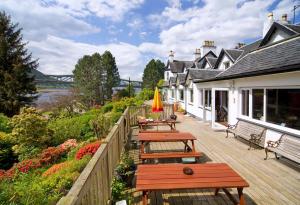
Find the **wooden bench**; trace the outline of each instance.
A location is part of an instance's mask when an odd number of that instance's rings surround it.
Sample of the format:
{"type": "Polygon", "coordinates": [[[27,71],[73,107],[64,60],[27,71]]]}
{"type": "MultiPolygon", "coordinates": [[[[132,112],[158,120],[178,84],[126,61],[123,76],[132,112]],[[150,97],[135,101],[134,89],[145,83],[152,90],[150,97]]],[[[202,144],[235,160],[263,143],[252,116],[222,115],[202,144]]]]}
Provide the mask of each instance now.
{"type": "Polygon", "coordinates": [[[235,137],[240,137],[248,141],[249,141],[249,151],[251,148],[252,144],[255,144],[261,146],[263,145],[261,144],[264,140],[264,133],[266,129],[258,125],[244,121],[240,119],[239,119],[237,123],[234,125],[228,125],[228,128],[226,129],[227,139],[228,137],[228,133],[232,133],[234,136],[235,137]]]}
{"type": "Polygon", "coordinates": [[[266,156],[265,161],[268,157],[268,152],[271,151],[275,153],[276,160],[277,159],[279,159],[277,155],[278,154],[298,163],[300,163],[300,138],[291,136],[286,134],[285,134],[281,136],[281,138],[277,141],[269,141],[267,142],[267,146],[265,149],[266,156]]]}
{"type": "Polygon", "coordinates": [[[199,158],[202,154],[199,152],[166,152],[162,153],[141,153],[140,157],[142,160],[151,159],[158,159],[175,158],[181,158],[194,157],[199,158]]]}

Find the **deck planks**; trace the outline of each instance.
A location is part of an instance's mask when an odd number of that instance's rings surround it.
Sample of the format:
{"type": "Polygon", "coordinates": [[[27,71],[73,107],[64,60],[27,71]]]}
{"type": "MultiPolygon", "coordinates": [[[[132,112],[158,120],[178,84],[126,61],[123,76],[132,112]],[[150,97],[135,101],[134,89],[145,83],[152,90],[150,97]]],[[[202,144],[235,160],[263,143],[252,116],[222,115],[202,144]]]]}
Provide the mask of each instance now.
{"type": "MultiPolygon", "coordinates": [[[[180,115],[178,115],[178,122],[175,127],[182,132],[190,132],[198,139],[195,142],[196,150],[203,153],[207,158],[201,157],[199,161],[208,163],[213,162],[223,162],[228,164],[246,180],[251,186],[244,189],[246,204],[276,205],[279,204],[300,204],[300,196],[298,192],[300,189],[300,176],[299,167],[284,160],[276,160],[270,152],[270,160],[264,161],[264,149],[248,149],[249,144],[242,140],[236,139],[231,134],[225,139],[226,133],[219,131],[213,131],[210,127],[208,123],[201,122],[193,118],[180,115]]],[[[151,193],[149,196],[153,205],[167,204],[178,205],[187,204],[191,205],[198,204],[212,205],[227,204],[233,204],[221,190],[218,196],[214,196],[214,190],[196,190],[188,189],[181,191],[174,191],[151,193]]],[[[151,143],[150,150],[174,150],[182,148],[182,143],[151,143]]],[[[141,204],[141,193],[136,191],[135,195],[138,199],[136,204],[141,204]]],[[[237,193],[235,189],[229,191],[237,198],[237,193]]]]}

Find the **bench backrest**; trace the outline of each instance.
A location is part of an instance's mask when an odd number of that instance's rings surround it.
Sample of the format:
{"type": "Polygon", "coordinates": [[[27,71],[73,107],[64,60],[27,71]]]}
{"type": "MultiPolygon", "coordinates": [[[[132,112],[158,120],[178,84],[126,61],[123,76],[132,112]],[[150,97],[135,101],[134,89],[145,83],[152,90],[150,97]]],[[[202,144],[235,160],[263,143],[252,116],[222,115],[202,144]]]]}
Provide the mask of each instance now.
{"type": "MultiPolygon", "coordinates": [[[[250,140],[250,136],[251,134],[255,134],[259,135],[263,133],[262,132],[266,129],[262,127],[245,121],[241,120],[240,119],[237,125],[236,130],[237,132],[245,137],[247,136],[250,140]]],[[[263,138],[262,141],[264,141],[263,138]]]]}
{"type": "Polygon", "coordinates": [[[283,135],[280,141],[280,143],[277,149],[280,149],[289,154],[295,157],[300,158],[300,138],[294,137],[286,134],[284,135],[283,135]]]}

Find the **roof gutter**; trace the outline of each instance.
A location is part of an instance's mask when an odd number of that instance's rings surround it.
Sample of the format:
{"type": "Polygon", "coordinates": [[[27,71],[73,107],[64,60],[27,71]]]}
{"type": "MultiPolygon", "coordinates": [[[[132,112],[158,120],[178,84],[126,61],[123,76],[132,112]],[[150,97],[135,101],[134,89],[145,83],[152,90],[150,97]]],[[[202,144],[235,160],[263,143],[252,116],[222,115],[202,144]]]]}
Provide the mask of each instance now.
{"type": "Polygon", "coordinates": [[[265,70],[255,71],[246,73],[238,74],[222,77],[216,78],[195,80],[194,82],[196,83],[207,82],[217,81],[234,79],[248,77],[260,76],[272,74],[284,73],[287,72],[300,71],[300,64],[292,64],[294,65],[290,65],[277,68],[273,68],[265,70]]]}

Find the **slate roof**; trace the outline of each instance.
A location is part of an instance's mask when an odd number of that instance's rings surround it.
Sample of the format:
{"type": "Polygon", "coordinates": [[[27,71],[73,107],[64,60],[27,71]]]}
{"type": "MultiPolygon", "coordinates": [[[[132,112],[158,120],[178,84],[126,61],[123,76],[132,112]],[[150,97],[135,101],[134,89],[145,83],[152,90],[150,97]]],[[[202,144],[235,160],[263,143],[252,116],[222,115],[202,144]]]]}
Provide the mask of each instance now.
{"type": "Polygon", "coordinates": [[[298,35],[293,38],[276,44],[271,45],[252,52],[248,54],[239,60],[233,65],[229,68],[223,72],[216,76],[216,78],[212,78],[206,81],[220,80],[237,78],[269,74],[274,73],[287,72],[289,71],[300,70],[300,35],[298,35]]]}
{"type": "Polygon", "coordinates": [[[242,58],[242,57],[251,52],[259,48],[259,46],[261,43],[262,39],[260,39],[250,44],[244,46],[238,49],[243,51],[241,55],[240,55],[238,59],[242,58]]]}
{"type": "Polygon", "coordinates": [[[182,61],[174,60],[173,62],[169,62],[171,72],[174,73],[182,73],[184,70],[184,68],[189,68],[193,66],[194,62],[192,61],[182,61]]]}
{"type": "Polygon", "coordinates": [[[211,68],[214,68],[217,61],[217,58],[211,57],[206,57],[207,62],[210,64],[211,68]]]}
{"type": "Polygon", "coordinates": [[[290,24],[286,24],[288,25],[284,25],[287,27],[298,33],[300,33],[300,25],[298,24],[294,25],[290,24]]]}
{"type": "Polygon", "coordinates": [[[194,80],[203,79],[201,80],[213,78],[215,77],[222,72],[224,71],[209,69],[189,69],[188,72],[188,76],[190,76],[190,79],[194,80]]]}
{"type": "Polygon", "coordinates": [[[242,53],[244,51],[237,49],[224,49],[225,53],[226,52],[233,62],[235,62],[242,53]]]}
{"type": "Polygon", "coordinates": [[[179,73],[177,76],[179,84],[181,84],[181,85],[185,83],[186,75],[185,73],[179,73]]]}

